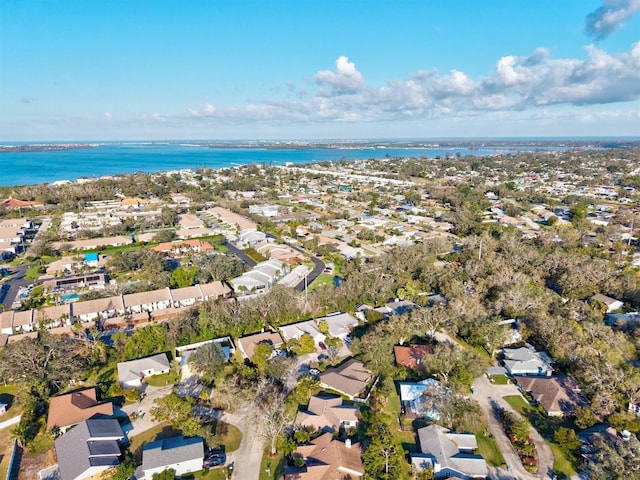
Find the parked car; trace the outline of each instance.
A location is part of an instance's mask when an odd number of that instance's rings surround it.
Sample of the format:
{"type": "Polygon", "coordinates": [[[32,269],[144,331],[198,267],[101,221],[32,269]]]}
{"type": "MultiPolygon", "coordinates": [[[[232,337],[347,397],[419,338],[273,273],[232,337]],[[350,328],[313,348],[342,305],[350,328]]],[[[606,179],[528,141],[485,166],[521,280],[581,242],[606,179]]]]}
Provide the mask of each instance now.
{"type": "Polygon", "coordinates": [[[319,342],[319,344],[318,344],[321,350],[327,350],[327,346],[323,343],[325,342],[319,342]]]}
{"type": "Polygon", "coordinates": [[[204,458],[203,465],[205,468],[209,468],[219,466],[224,464],[226,460],[226,456],[224,452],[218,449],[214,449],[209,451],[204,458]]]}

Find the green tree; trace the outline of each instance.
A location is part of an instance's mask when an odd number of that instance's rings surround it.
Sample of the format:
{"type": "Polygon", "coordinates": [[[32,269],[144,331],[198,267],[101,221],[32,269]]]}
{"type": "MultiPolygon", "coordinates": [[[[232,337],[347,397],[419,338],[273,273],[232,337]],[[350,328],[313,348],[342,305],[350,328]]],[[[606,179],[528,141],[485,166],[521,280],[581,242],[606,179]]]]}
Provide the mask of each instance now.
{"type": "Polygon", "coordinates": [[[126,343],[122,346],[121,357],[124,361],[143,357],[166,350],[167,345],[166,343],[167,327],[163,324],[152,324],[145,327],[136,329],[126,343]]]}
{"type": "Polygon", "coordinates": [[[198,273],[197,267],[193,266],[186,266],[182,265],[184,266],[180,266],[173,271],[170,278],[170,283],[171,287],[176,288],[183,288],[188,287],[194,285],[195,280],[198,273]]]}
{"type": "Polygon", "coordinates": [[[300,338],[299,343],[300,347],[299,353],[302,354],[312,353],[316,351],[315,342],[313,338],[310,334],[303,334],[300,338]]]}
{"type": "Polygon", "coordinates": [[[563,448],[570,451],[577,451],[580,447],[581,443],[574,430],[566,427],[560,427],[554,434],[554,440],[563,448]]]}
{"type": "Polygon", "coordinates": [[[170,423],[173,428],[182,429],[182,425],[190,419],[193,419],[192,412],[192,400],[188,397],[184,399],[174,393],[170,393],[169,395],[156,399],[150,412],[153,419],[157,421],[170,423]]]}
{"type": "Polygon", "coordinates": [[[526,442],[529,436],[530,426],[529,422],[525,419],[521,419],[512,423],[509,429],[515,440],[522,443],[526,442]]]}
{"type": "Polygon", "coordinates": [[[398,441],[392,434],[390,430],[389,425],[385,423],[374,426],[373,431],[368,434],[372,436],[371,443],[363,455],[363,465],[366,472],[366,479],[395,480],[404,476],[406,469],[404,458],[405,453],[398,441]]]}
{"type": "Polygon", "coordinates": [[[265,368],[267,362],[271,356],[273,352],[272,346],[267,343],[260,343],[255,347],[253,355],[251,361],[261,370],[265,368]]]}
{"type": "Polygon", "coordinates": [[[157,473],[153,474],[153,480],[175,480],[176,476],[176,471],[173,469],[167,469],[159,473],[157,473]]]}
{"type": "Polygon", "coordinates": [[[224,368],[226,364],[226,359],[221,345],[217,342],[212,342],[201,346],[189,356],[188,363],[191,368],[197,372],[205,380],[210,383],[214,381],[216,377],[224,368]]]}

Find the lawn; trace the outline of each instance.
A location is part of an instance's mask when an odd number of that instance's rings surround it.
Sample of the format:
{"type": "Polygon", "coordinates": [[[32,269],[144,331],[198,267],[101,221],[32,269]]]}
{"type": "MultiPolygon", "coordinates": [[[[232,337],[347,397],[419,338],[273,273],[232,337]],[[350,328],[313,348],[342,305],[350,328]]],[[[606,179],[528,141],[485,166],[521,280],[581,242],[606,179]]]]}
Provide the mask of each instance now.
{"type": "Polygon", "coordinates": [[[578,463],[578,459],[555,442],[554,438],[554,434],[560,426],[570,427],[572,426],[562,419],[549,417],[544,413],[532,406],[523,397],[514,395],[503,397],[513,408],[527,418],[532,425],[543,437],[549,444],[552,449],[554,456],[554,463],[553,468],[555,472],[568,478],[576,474],[575,468],[578,463]]]}
{"type": "Polygon", "coordinates": [[[275,457],[271,457],[265,453],[262,458],[259,480],[274,480],[282,478],[283,476],[285,465],[285,460],[282,454],[278,453],[275,457]]]}
{"type": "Polygon", "coordinates": [[[311,292],[318,289],[322,288],[333,287],[334,285],[333,278],[334,280],[334,274],[322,273],[308,286],[308,291],[311,292]]]}
{"type": "MultiPolygon", "coordinates": [[[[203,480],[225,480],[228,478],[226,474],[226,468],[215,468],[207,471],[203,471],[199,473],[194,474],[193,477],[194,479],[203,480]]],[[[184,476],[183,476],[183,478],[189,478],[184,476]]]]}
{"type": "Polygon", "coordinates": [[[0,422],[8,419],[20,414],[21,410],[20,405],[17,400],[17,394],[18,388],[14,385],[9,385],[5,386],[0,386],[0,402],[9,405],[9,406],[5,414],[0,415],[0,422]]]}
{"type": "Polygon", "coordinates": [[[504,400],[516,410],[516,411],[525,416],[528,416],[533,409],[529,403],[520,395],[511,395],[503,397],[504,400]]]}
{"type": "Polygon", "coordinates": [[[502,374],[498,374],[500,375],[493,375],[490,377],[491,383],[495,384],[496,385],[506,385],[510,383],[509,379],[506,375],[502,374]]]}
{"type": "Polygon", "coordinates": [[[172,371],[166,374],[155,375],[145,378],[145,383],[151,386],[158,387],[174,384],[179,381],[180,372],[174,372],[172,371]]]}
{"type": "Polygon", "coordinates": [[[237,450],[239,448],[242,438],[242,434],[238,428],[230,424],[217,420],[215,420],[210,423],[203,424],[199,433],[205,439],[209,449],[220,448],[224,450],[227,453],[237,450]]]}
{"type": "Polygon", "coordinates": [[[4,479],[6,476],[10,459],[10,457],[13,445],[13,441],[10,434],[10,428],[8,429],[0,430],[0,438],[4,439],[0,444],[0,478],[4,479]]]}
{"type": "Polygon", "coordinates": [[[488,465],[498,467],[502,466],[506,464],[505,460],[497,445],[496,441],[494,439],[480,433],[476,433],[476,438],[478,446],[478,453],[484,458],[488,465]]]}
{"type": "Polygon", "coordinates": [[[25,280],[32,281],[34,281],[38,279],[41,274],[41,268],[43,268],[39,265],[35,265],[27,269],[25,276],[25,280]]]}

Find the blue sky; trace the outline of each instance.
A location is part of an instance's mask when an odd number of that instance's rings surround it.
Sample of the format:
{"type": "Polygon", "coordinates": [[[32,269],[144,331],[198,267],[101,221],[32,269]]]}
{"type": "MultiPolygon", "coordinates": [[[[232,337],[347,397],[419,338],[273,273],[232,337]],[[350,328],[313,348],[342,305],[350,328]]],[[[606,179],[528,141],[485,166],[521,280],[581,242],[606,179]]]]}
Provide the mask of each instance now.
{"type": "Polygon", "coordinates": [[[0,139],[5,140],[324,138],[405,138],[531,136],[640,136],[640,0],[466,0],[374,1],[315,0],[121,1],[57,1],[1,0],[0,5],[0,139]]]}

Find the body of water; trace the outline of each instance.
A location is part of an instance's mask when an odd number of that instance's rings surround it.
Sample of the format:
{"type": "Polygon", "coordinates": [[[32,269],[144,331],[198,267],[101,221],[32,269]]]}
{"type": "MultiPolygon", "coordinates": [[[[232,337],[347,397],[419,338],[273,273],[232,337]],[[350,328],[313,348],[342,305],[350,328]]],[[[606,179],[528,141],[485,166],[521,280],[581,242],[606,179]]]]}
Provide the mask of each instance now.
{"type": "MultiPolygon", "coordinates": [[[[98,145],[90,148],[50,151],[0,152],[0,185],[4,186],[49,183],[62,180],[75,180],[82,177],[96,177],[137,172],[154,172],[205,167],[215,169],[255,163],[282,165],[288,162],[299,164],[326,161],[351,160],[392,157],[443,157],[447,155],[486,155],[533,150],[531,146],[521,147],[490,146],[471,149],[467,147],[453,148],[378,148],[374,147],[286,149],[236,148],[215,148],[173,143],[115,143],[98,145]]],[[[537,150],[565,150],[565,147],[544,147],[537,150]]]]}

